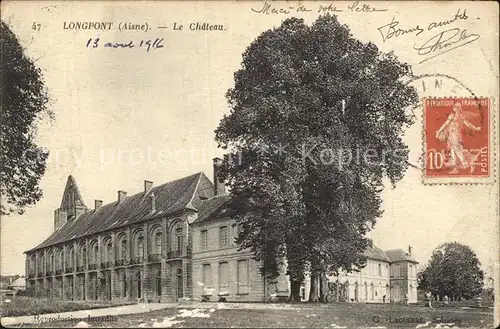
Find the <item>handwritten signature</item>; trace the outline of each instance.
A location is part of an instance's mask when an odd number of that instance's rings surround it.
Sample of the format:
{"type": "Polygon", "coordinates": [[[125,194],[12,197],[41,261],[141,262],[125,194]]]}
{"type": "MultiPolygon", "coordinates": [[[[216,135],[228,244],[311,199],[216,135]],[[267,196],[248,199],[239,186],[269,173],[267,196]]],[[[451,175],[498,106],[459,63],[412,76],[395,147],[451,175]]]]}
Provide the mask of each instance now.
{"type": "Polygon", "coordinates": [[[467,29],[453,28],[441,32],[430,38],[430,39],[420,46],[414,45],[414,49],[418,51],[418,55],[424,56],[427,55],[431,55],[421,60],[420,64],[432,58],[439,56],[452,50],[464,46],[473,42],[479,39],[480,35],[472,33],[468,34],[467,29]]]}

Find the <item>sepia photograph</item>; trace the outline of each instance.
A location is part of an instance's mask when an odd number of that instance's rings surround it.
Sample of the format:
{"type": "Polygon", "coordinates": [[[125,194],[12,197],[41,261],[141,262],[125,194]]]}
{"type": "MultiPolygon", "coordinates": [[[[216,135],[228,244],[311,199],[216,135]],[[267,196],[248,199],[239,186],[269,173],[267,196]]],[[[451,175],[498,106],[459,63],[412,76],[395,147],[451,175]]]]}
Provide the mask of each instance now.
{"type": "Polygon", "coordinates": [[[499,5],[490,1],[6,1],[1,2],[0,42],[1,68],[0,117],[1,166],[0,195],[0,321],[4,328],[24,328],[497,328],[500,324],[500,258],[499,107],[499,5]]]}

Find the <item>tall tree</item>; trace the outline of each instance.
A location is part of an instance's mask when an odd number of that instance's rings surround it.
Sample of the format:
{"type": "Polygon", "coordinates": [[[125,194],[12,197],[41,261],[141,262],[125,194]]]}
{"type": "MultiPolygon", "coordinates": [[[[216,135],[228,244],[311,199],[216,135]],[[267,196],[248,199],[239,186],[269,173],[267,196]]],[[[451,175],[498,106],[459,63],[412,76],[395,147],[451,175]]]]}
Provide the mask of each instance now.
{"type": "Polygon", "coordinates": [[[419,275],[419,289],[425,292],[429,291],[435,296],[441,300],[444,296],[448,296],[451,300],[466,299],[470,299],[478,294],[482,292],[484,274],[480,267],[481,265],[474,251],[468,246],[456,242],[444,244],[435,249],[427,266],[419,275]]]}
{"type": "Polygon", "coordinates": [[[310,27],[302,19],[292,18],[286,20],[278,27],[263,33],[247,48],[243,55],[242,68],[235,73],[235,86],[227,92],[231,113],[222,119],[216,131],[216,142],[227,151],[220,173],[231,189],[231,206],[242,229],[237,242],[244,248],[251,249],[258,260],[266,260],[265,275],[276,276],[277,263],[285,261],[291,282],[291,300],[299,300],[300,285],[307,270],[315,278],[340,270],[353,271],[365,263],[360,253],[368,246],[365,236],[380,215],[380,194],[384,187],[383,178],[387,176],[394,185],[403,176],[407,166],[408,149],[402,139],[404,127],[413,124],[413,113],[407,109],[417,104],[418,100],[415,90],[404,83],[410,72],[410,66],[400,62],[392,53],[382,54],[372,42],[365,44],[353,38],[347,26],[339,24],[335,15],[320,16],[310,27]]]}
{"type": "Polygon", "coordinates": [[[45,171],[48,152],[35,144],[36,127],[40,120],[48,115],[52,120],[53,114],[48,107],[48,98],[41,70],[35,66],[34,61],[26,56],[17,38],[5,22],[1,21],[0,25],[1,83],[0,93],[1,107],[0,121],[1,163],[0,191],[1,201],[1,214],[5,215],[12,213],[22,214],[27,206],[34,204],[42,197],[42,191],[39,186],[39,182],[45,171]]]}

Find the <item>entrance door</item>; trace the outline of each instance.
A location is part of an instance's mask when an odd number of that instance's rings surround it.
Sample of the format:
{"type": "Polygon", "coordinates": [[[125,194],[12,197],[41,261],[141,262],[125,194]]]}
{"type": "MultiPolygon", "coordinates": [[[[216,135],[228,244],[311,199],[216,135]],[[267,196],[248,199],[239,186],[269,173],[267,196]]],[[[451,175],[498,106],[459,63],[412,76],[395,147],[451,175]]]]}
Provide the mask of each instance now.
{"type": "Polygon", "coordinates": [[[127,275],[123,274],[122,279],[122,298],[126,298],[127,296],[127,281],[126,276],[127,275]]]}
{"type": "Polygon", "coordinates": [[[69,290],[70,296],[70,300],[74,300],[74,289],[73,278],[71,277],[68,278],[69,290]]]}
{"type": "Polygon", "coordinates": [[[397,302],[401,301],[401,288],[397,285],[395,285],[391,287],[391,298],[393,302],[397,302]]]}
{"type": "Polygon", "coordinates": [[[162,293],[161,280],[161,271],[159,268],[156,274],[155,282],[156,290],[156,296],[160,297],[162,293]]]}
{"type": "Polygon", "coordinates": [[[111,280],[110,275],[107,279],[107,287],[106,285],[107,290],[107,294],[108,300],[111,300],[112,298],[112,291],[111,280]]]}
{"type": "Polygon", "coordinates": [[[177,272],[177,299],[182,298],[183,298],[183,273],[182,269],[178,269],[177,272]]]}
{"type": "Polygon", "coordinates": [[[105,299],[107,298],[107,281],[105,277],[100,277],[98,280],[98,285],[97,292],[98,298],[105,299]]]}
{"type": "Polygon", "coordinates": [[[142,286],[141,273],[139,272],[137,272],[137,297],[138,299],[142,298],[142,286]]]}
{"type": "Polygon", "coordinates": [[[93,294],[94,300],[98,300],[98,294],[99,284],[98,280],[97,275],[95,275],[93,281],[93,294]]]}
{"type": "Polygon", "coordinates": [[[85,279],[86,278],[82,277],[81,282],[81,300],[85,300],[86,299],[85,297],[86,293],[85,289],[86,291],[85,279]]]}

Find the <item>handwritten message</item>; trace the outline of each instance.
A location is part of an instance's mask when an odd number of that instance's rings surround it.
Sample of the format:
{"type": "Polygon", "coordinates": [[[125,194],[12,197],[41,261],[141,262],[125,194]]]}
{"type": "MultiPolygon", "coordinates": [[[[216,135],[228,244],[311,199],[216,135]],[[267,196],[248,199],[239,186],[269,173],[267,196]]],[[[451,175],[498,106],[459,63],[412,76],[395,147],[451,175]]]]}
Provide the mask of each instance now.
{"type": "Polygon", "coordinates": [[[328,4],[322,4],[315,6],[311,4],[303,4],[293,5],[285,3],[273,3],[266,1],[261,5],[251,8],[251,11],[258,14],[267,15],[287,15],[295,13],[313,12],[321,14],[321,13],[350,12],[362,13],[377,12],[382,12],[387,11],[387,9],[376,7],[367,3],[362,3],[356,0],[347,5],[335,5],[332,3],[328,4]]]}
{"type": "Polygon", "coordinates": [[[459,8],[453,17],[439,21],[432,21],[423,25],[403,26],[404,22],[400,22],[394,16],[390,22],[377,28],[381,36],[384,43],[391,39],[408,36],[418,36],[424,33],[424,36],[429,30],[432,33],[439,31],[438,33],[431,36],[428,40],[418,44],[414,44],[413,49],[416,50],[418,55],[424,58],[418,63],[423,63],[426,61],[473,42],[479,39],[480,35],[468,32],[465,28],[454,27],[444,30],[440,30],[440,28],[452,26],[458,24],[458,22],[467,20],[468,18],[465,8],[463,11],[459,8]]]}

